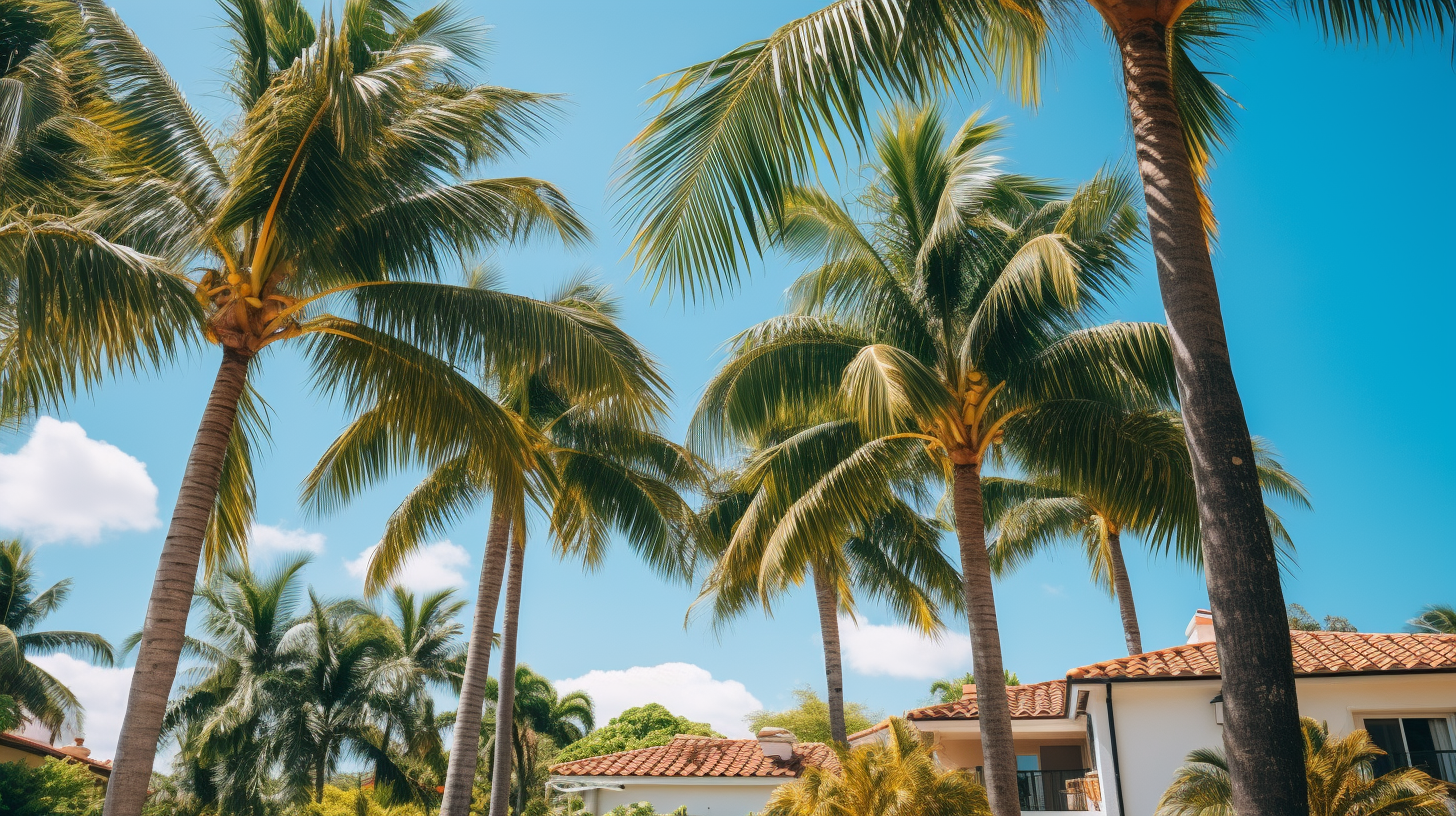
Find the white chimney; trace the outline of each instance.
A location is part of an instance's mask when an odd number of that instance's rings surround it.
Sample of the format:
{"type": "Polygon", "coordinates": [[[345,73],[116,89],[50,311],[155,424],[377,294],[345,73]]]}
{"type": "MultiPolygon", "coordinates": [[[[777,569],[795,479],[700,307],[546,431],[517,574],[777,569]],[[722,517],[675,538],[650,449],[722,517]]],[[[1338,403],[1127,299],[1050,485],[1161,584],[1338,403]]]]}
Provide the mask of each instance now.
{"type": "Polygon", "coordinates": [[[757,733],[757,740],[760,748],[765,757],[779,761],[787,761],[791,759],[793,754],[793,748],[797,741],[796,735],[786,729],[774,727],[764,727],[757,733]]]}
{"type": "Polygon", "coordinates": [[[1206,609],[1198,609],[1185,629],[1188,644],[1210,643],[1216,641],[1216,636],[1211,612],[1206,609]]]}

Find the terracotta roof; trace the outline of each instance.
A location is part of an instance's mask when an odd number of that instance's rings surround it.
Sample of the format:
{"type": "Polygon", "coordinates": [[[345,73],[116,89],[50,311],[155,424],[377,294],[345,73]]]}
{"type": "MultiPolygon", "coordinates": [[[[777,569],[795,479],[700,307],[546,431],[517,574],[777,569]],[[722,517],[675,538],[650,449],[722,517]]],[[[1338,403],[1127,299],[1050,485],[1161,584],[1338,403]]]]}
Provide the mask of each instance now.
{"type": "Polygon", "coordinates": [[[840,768],[837,758],[829,747],[821,743],[797,743],[789,760],[779,761],[765,757],[756,739],[722,739],[678,734],[666,745],[621,752],[567,762],[551,766],[550,773],[561,776],[751,777],[799,777],[806,766],[820,767],[836,771],[840,768]]]}
{"type": "MultiPolygon", "coordinates": [[[[1408,670],[1437,670],[1456,671],[1456,635],[1420,634],[1381,634],[1291,631],[1296,674],[1326,674],[1408,670]]],[[[1076,668],[1068,673],[1068,679],[1142,678],[1219,675],[1219,664],[1215,642],[1179,646],[1076,668]]]]}
{"type": "Polygon", "coordinates": [[[77,761],[85,765],[97,774],[109,778],[112,769],[110,760],[104,761],[96,760],[85,757],[75,757],[64,752],[55,746],[13,733],[5,732],[0,734],[0,745],[4,745],[36,755],[52,757],[57,759],[77,761]]]}
{"type": "Polygon", "coordinates": [[[860,738],[865,737],[885,729],[889,726],[889,720],[888,718],[870,727],[847,736],[846,741],[852,744],[856,740],[860,738]]]}
{"type": "MultiPolygon", "coordinates": [[[[1066,701],[1066,684],[1063,679],[1038,683],[1006,687],[1012,719],[1060,718],[1064,716],[1066,701]]],[[[913,710],[906,713],[906,718],[912,720],[957,719],[973,719],[978,717],[977,695],[973,692],[955,701],[913,710]]]]}

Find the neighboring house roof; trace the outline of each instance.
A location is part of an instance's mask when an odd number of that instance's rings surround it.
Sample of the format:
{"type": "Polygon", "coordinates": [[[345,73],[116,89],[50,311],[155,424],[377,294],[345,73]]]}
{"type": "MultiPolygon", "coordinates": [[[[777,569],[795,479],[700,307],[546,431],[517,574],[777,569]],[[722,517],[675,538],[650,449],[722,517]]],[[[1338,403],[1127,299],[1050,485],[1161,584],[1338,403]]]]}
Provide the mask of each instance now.
{"type": "MultiPolygon", "coordinates": [[[[1066,703],[1066,683],[1063,679],[1038,683],[1005,687],[1013,719],[1060,718],[1064,716],[1066,703]]],[[[978,718],[978,706],[975,692],[970,692],[958,700],[909,711],[904,715],[908,720],[973,719],[978,718]]]]}
{"type": "MultiPolygon", "coordinates": [[[[1435,670],[1456,671],[1456,635],[1420,634],[1381,634],[1290,631],[1296,674],[1329,674],[1435,670]]],[[[1068,673],[1069,680],[1209,676],[1219,675],[1219,663],[1215,642],[1179,646],[1076,668],[1068,673]]]]}
{"type": "Polygon", "coordinates": [[[846,741],[852,744],[857,740],[888,728],[890,720],[888,718],[868,728],[847,736],[846,741]]]}
{"type": "Polygon", "coordinates": [[[766,757],[756,739],[724,739],[678,734],[666,745],[620,752],[561,763],[550,767],[551,774],[561,776],[728,777],[799,777],[806,767],[819,767],[834,771],[839,769],[838,759],[829,747],[821,743],[798,743],[793,746],[791,758],[782,761],[766,757]]]}
{"type": "Polygon", "coordinates": [[[67,753],[57,747],[13,733],[0,733],[0,744],[34,755],[51,757],[62,760],[71,760],[81,763],[97,774],[109,778],[112,769],[110,760],[100,761],[67,753]]]}

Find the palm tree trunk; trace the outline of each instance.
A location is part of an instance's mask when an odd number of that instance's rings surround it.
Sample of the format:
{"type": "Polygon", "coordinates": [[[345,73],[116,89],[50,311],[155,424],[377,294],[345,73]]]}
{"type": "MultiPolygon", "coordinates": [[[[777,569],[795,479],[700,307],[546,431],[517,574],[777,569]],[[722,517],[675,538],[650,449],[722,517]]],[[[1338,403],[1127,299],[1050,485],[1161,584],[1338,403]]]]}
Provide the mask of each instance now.
{"type": "Polygon", "coordinates": [[[974,671],[977,678],[977,693],[985,785],[991,811],[994,816],[1020,816],[1014,742],[989,560],[986,548],[983,503],[978,464],[954,464],[952,487],[957,536],[960,546],[964,593],[973,650],[974,671]]]}
{"type": "Polygon", "coordinates": [[[816,564],[813,571],[813,578],[818,608],[824,654],[831,737],[837,743],[847,743],[847,733],[844,712],[842,662],[840,636],[837,618],[838,608],[837,589],[833,580],[821,566],[816,564]]]}
{"type": "Polygon", "coordinates": [[[1111,570],[1114,592],[1118,602],[1129,655],[1143,654],[1140,633],[1131,586],[1120,543],[1120,532],[1114,529],[1109,531],[1107,538],[1111,564],[1111,570]]]}
{"type": "Polygon", "coordinates": [[[194,440],[154,580],[104,807],[104,816],[139,816],[145,801],[170,690],[175,678],[207,527],[217,496],[229,438],[234,428],[239,400],[244,392],[251,355],[225,348],[219,369],[194,440]]]}
{"type": "Polygon", "coordinates": [[[511,523],[510,502],[497,494],[494,500],[478,588],[472,626],[447,771],[445,788],[439,816],[467,816],[471,802],[472,788],[479,755],[480,730],[493,629],[507,556],[511,523]]]}
{"type": "Polygon", "coordinates": [[[1147,2],[1121,4],[1108,18],[1118,38],[1161,293],[1171,332],[1184,418],[1198,495],[1209,598],[1217,629],[1226,717],[1224,735],[1232,785],[1232,806],[1242,816],[1303,816],[1308,813],[1303,747],[1294,681],[1292,651],[1274,546],[1267,522],[1249,434],[1231,366],[1219,300],[1194,179],[1175,102],[1166,46],[1167,24],[1152,13],[1130,20],[1147,2]]]}
{"type": "Polygon", "coordinates": [[[314,799],[315,803],[322,803],[324,794],[324,790],[326,779],[326,772],[328,749],[327,742],[321,747],[320,752],[315,764],[314,799]]]}
{"type": "Polygon", "coordinates": [[[492,775],[489,816],[506,816],[509,808],[512,765],[511,739],[501,740],[500,735],[514,733],[514,715],[516,647],[524,562],[524,536],[521,530],[514,530],[507,585],[502,648],[499,672],[499,688],[496,712],[496,724],[497,734],[492,775]]]}

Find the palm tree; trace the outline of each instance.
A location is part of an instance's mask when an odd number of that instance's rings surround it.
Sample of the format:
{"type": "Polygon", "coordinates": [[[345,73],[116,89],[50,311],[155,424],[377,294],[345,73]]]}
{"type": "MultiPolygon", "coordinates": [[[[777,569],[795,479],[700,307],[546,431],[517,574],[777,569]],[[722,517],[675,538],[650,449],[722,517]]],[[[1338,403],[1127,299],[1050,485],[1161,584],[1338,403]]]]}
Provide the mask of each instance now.
{"type": "Polygon", "coordinates": [[[835,745],[840,771],[808,766],[799,780],[777,787],[762,812],[764,816],[815,816],[820,813],[841,816],[985,816],[990,813],[985,791],[970,773],[964,770],[947,770],[940,767],[920,733],[911,724],[899,718],[892,718],[882,740],[852,750],[835,745]]]}
{"type": "MultiPolygon", "coordinates": [[[[1094,583],[1110,592],[1118,603],[1129,655],[1143,652],[1132,589],[1125,564],[1122,545],[1123,534],[1139,535],[1154,552],[1166,552],[1199,569],[1204,564],[1195,486],[1181,417],[1175,411],[1131,411],[1102,418],[1085,429],[1087,450],[1078,467],[1057,471],[1058,462],[1047,462],[1054,468],[1029,480],[990,478],[984,484],[988,521],[997,529],[991,548],[992,571],[999,576],[1009,574],[1042,551],[1079,541],[1094,583]]],[[[1266,442],[1254,440],[1258,474],[1264,491],[1309,508],[1308,494],[1301,483],[1286,471],[1266,442]]],[[[1292,556],[1293,546],[1278,514],[1266,507],[1268,522],[1283,556],[1292,556]]]]}
{"type": "Polygon", "coordinates": [[[1117,174],[1101,174],[1064,199],[1044,181],[999,172],[986,146],[1001,130],[972,116],[950,139],[936,110],[899,107],[876,134],[875,178],[861,199],[871,221],[862,224],[822,189],[795,190],[776,228],[777,239],[800,255],[822,260],[793,284],[794,314],[762,323],[737,337],[728,363],[708,385],[691,430],[701,449],[753,438],[787,417],[839,400],[872,440],[818,490],[816,502],[779,527],[769,545],[791,549],[821,526],[873,512],[873,486],[895,482],[890,466],[919,450],[923,478],[944,481],[960,547],[960,563],[976,668],[984,679],[980,719],[990,802],[999,815],[1017,807],[1014,749],[985,535],[981,482],[983,465],[1063,444],[1059,429],[1084,416],[1167,404],[1173,390],[1171,354],[1163,326],[1136,322],[1080,328],[1079,311],[1093,307],[1125,281],[1137,228],[1131,181],[1117,174]]]}
{"type": "Polygon", "coordinates": [[[469,81],[480,52],[481,28],[446,4],[411,17],[384,0],[356,0],[313,23],[297,3],[230,0],[224,4],[236,58],[230,86],[239,105],[236,131],[214,139],[154,58],[111,11],[95,0],[80,0],[90,56],[97,61],[107,90],[105,172],[116,184],[75,218],[76,223],[155,257],[200,269],[186,298],[189,319],[200,311],[205,339],[222,347],[222,362],[193,446],[157,572],[108,794],[107,816],[136,816],[142,804],[204,543],[211,566],[242,545],[253,503],[247,432],[267,427],[247,380],[263,350],[277,343],[305,345],[320,383],[352,405],[389,393],[399,421],[428,404],[450,419],[451,445],[464,438],[503,473],[519,470],[529,447],[512,417],[489,406],[461,404],[478,393],[459,388],[461,377],[442,355],[516,362],[569,346],[590,357],[575,330],[526,301],[493,291],[429,283],[444,264],[497,243],[548,232],[571,244],[585,237],[586,229],[556,188],[533,178],[477,179],[472,174],[486,162],[511,154],[542,129],[551,98],[469,81]],[[324,311],[326,305],[353,311],[354,318],[324,311]]]}
{"type": "MultiPolygon", "coordinates": [[[[680,493],[702,481],[694,457],[661,436],[656,427],[665,411],[667,388],[654,360],[617,325],[617,305],[605,288],[575,275],[542,304],[593,337],[607,364],[568,352],[513,366],[487,360],[481,367],[480,401],[510,412],[530,439],[530,463],[505,479],[462,438],[457,452],[443,458],[428,450],[409,452],[433,469],[394,513],[370,564],[366,592],[385,586],[409,555],[489,495],[493,504],[472,632],[490,632],[494,623],[509,549],[516,595],[507,602],[502,664],[509,697],[526,531],[525,507],[528,497],[549,510],[551,534],[560,554],[579,558],[590,568],[602,563],[613,530],[624,533],[630,546],[659,571],[671,577],[688,577],[695,557],[689,532],[694,516],[680,493]]],[[[325,509],[341,506],[389,472],[393,463],[380,450],[410,450],[413,436],[395,439],[379,415],[392,416],[393,405],[383,402],[363,412],[328,450],[305,482],[304,502],[325,509]]],[[[468,808],[479,748],[478,731],[456,728],[441,816],[462,816],[468,808]]],[[[457,718],[461,723],[480,720],[491,640],[476,636],[469,648],[457,718]]],[[[428,427],[447,427],[423,407],[415,419],[428,427]]],[[[467,286],[490,286],[490,278],[477,273],[467,286]]],[[[500,767],[509,780],[510,756],[504,753],[500,767]]],[[[507,803],[492,794],[499,809],[507,803]]],[[[509,721],[513,706],[500,715],[509,721]]]]}
{"type": "MultiPolygon", "coordinates": [[[[824,7],[722,56],[662,76],[658,113],[629,146],[620,190],[628,216],[637,223],[633,243],[637,264],[659,286],[693,297],[732,285],[753,250],[765,247],[794,187],[836,154],[828,145],[867,140],[871,94],[922,97],[957,88],[976,73],[994,74],[1025,102],[1035,102],[1041,66],[1053,43],[1082,40],[1059,35],[1074,29],[1089,6],[1099,13],[1118,49],[1165,313],[1179,353],[1176,362],[1203,526],[1210,600],[1220,634],[1228,737],[1239,811],[1247,816],[1294,813],[1305,809],[1299,768],[1290,759],[1299,746],[1298,711],[1275,545],[1265,522],[1252,445],[1232,369],[1208,243],[1211,209],[1200,188],[1207,166],[1234,122],[1234,107],[1203,63],[1220,52],[1220,44],[1279,12],[1316,22],[1326,38],[1341,42],[1404,42],[1432,32],[1446,39],[1456,16],[1456,0],[1395,0],[1379,3],[1312,0],[1225,2],[1218,0],[1089,0],[1086,4],[1042,0],[834,0],[824,7]]],[[[997,807],[1000,816],[1012,816],[1010,803],[997,807]]]]}
{"type": "Polygon", "coordinates": [[[1422,613],[1407,623],[1413,630],[1440,634],[1456,634],[1456,606],[1433,604],[1425,608],[1422,613]]]}
{"type": "Polygon", "coordinates": [[[855,454],[865,441],[853,421],[834,420],[761,438],[745,455],[738,471],[724,475],[726,486],[703,508],[699,547],[716,561],[693,606],[707,603],[716,630],[758,601],[771,616],[773,600],[792,587],[811,582],[815,595],[824,654],[831,739],[847,743],[839,621],[840,612],[853,616],[858,595],[881,599],[903,622],[932,636],[943,630],[939,605],[961,609],[960,576],[938,546],[944,525],[919,513],[905,499],[890,493],[877,501],[882,510],[866,524],[847,517],[838,529],[818,530],[823,535],[801,540],[800,550],[768,546],[777,525],[794,516],[797,508],[812,503],[823,480],[855,454]]]}
{"type": "MultiPolygon", "coordinates": [[[[1397,769],[1378,776],[1373,771],[1375,761],[1386,754],[1360,729],[1343,738],[1331,738],[1327,724],[1305,717],[1301,721],[1310,816],[1359,816],[1376,813],[1398,816],[1439,816],[1448,813],[1448,791],[1441,782],[1414,768],[1397,769]]],[[[1191,752],[1158,803],[1157,816],[1233,816],[1234,810],[1229,763],[1222,750],[1201,749],[1191,752]]]]}
{"type": "MultiPolygon", "coordinates": [[[[965,685],[974,685],[976,681],[973,673],[967,672],[962,677],[937,680],[930,685],[930,693],[932,697],[942,703],[950,703],[962,699],[965,685]]],[[[1019,678],[1015,672],[1005,669],[1005,685],[1010,686],[1020,686],[1019,678]]]]}
{"type": "Polygon", "coordinates": [[[505,742],[512,750],[516,772],[515,785],[510,787],[513,813],[523,814],[530,796],[541,787],[534,778],[546,769],[540,763],[543,737],[554,747],[563,747],[586,736],[595,726],[592,700],[586,692],[576,691],[560,696],[551,682],[522,663],[514,668],[513,677],[514,694],[510,727],[506,727],[500,695],[501,684],[492,679],[487,689],[487,698],[494,702],[493,741],[501,745],[503,733],[511,735],[505,742]]]}
{"type": "Polygon", "coordinates": [[[36,631],[42,622],[64,604],[71,592],[71,579],[64,579],[43,590],[36,585],[33,565],[34,551],[16,539],[0,541],[0,695],[11,699],[22,721],[34,720],[47,728],[53,740],[64,726],[80,727],[83,715],[82,706],[70,689],[31,660],[35,656],[64,652],[81,654],[104,666],[114,663],[113,649],[106,639],[97,634],[77,631],[36,631]]]}

